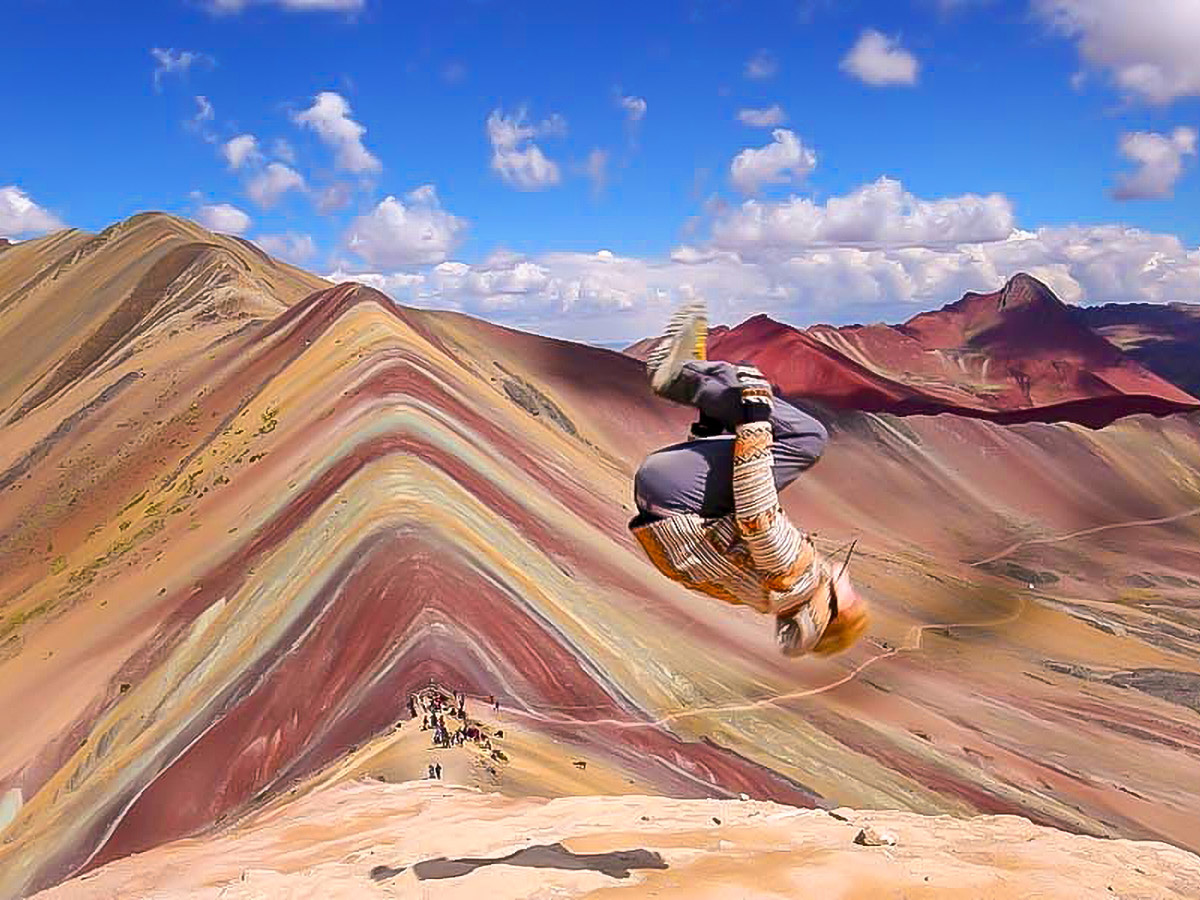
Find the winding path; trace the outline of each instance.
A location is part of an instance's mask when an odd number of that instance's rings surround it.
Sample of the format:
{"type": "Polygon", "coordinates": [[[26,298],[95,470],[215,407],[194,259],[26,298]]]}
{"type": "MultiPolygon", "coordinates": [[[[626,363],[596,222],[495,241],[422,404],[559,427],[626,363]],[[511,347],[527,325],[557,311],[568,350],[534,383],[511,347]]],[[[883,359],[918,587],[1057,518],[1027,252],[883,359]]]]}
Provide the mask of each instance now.
{"type": "MultiPolygon", "coordinates": [[[[955,623],[931,623],[911,628],[904,646],[890,648],[863,661],[842,676],[825,685],[739,703],[693,707],[672,712],[651,720],[633,721],[614,719],[586,719],[576,716],[551,716],[525,708],[511,708],[508,713],[545,724],[600,724],[618,728],[656,728],[684,719],[706,714],[745,712],[763,708],[776,707],[788,702],[821,694],[847,684],[872,665],[903,653],[920,651],[925,631],[936,629],[987,628],[1010,624],[1018,620],[1027,608],[1029,598],[1021,596],[1015,610],[1001,618],[979,622],[955,623]]],[[[1007,557],[1026,545],[1056,543],[1120,528],[1151,526],[1169,523],[1200,514],[1200,505],[1173,515],[1120,522],[1091,527],[1052,537],[1028,539],[1016,542],[990,556],[971,563],[973,568],[1007,557]]]]}

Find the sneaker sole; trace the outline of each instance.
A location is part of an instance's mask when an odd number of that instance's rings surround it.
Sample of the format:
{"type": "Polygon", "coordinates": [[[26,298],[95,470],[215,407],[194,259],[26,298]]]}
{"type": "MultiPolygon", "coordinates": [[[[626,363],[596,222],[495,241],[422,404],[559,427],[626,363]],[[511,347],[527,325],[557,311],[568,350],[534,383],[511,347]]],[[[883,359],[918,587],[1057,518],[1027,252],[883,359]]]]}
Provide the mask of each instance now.
{"type": "Polygon", "coordinates": [[[661,393],[678,375],[685,363],[690,360],[702,360],[706,358],[707,318],[703,305],[692,304],[681,309],[674,315],[662,342],[652,350],[648,358],[648,366],[651,370],[651,387],[657,393],[661,393]],[[655,356],[662,356],[661,360],[656,360],[655,356]]]}

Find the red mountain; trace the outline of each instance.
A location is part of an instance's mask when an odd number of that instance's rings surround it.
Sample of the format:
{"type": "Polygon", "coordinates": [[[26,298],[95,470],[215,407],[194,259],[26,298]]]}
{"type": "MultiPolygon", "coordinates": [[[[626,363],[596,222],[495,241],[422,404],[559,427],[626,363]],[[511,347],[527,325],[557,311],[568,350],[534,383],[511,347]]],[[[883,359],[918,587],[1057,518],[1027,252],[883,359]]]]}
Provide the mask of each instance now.
{"type": "Polygon", "coordinates": [[[1196,396],[1200,396],[1200,304],[1185,304],[1115,303],[1096,307],[1080,308],[1076,311],[1084,322],[1154,373],[1196,396]]]}
{"type": "MultiPolygon", "coordinates": [[[[1036,421],[1072,421],[1096,428],[1132,413],[1162,414],[1198,408],[1200,400],[1155,373],[1091,328],[1077,311],[1061,302],[1047,286],[1027,274],[1017,274],[997,293],[971,293],[937,311],[919,314],[902,325],[815,326],[799,330],[759,314],[734,328],[714,327],[710,339],[710,355],[717,359],[755,362],[786,396],[818,401],[832,407],[903,414],[951,412],[1005,422],[1036,421]]],[[[646,342],[640,342],[629,350],[636,356],[646,342]]]]}

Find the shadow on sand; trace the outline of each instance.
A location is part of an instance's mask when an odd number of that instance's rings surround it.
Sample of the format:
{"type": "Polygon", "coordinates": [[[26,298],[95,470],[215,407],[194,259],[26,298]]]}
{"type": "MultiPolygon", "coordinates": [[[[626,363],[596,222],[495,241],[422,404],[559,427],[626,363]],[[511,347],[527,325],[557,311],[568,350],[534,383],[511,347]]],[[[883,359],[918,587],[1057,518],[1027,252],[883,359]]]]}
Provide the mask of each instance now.
{"type": "MultiPolygon", "coordinates": [[[[443,857],[418,862],[411,867],[418,880],[454,878],[468,874],[481,867],[493,865],[503,865],[597,871],[614,878],[628,878],[632,869],[665,869],[669,867],[659,853],[641,849],[592,854],[576,854],[559,843],[525,848],[503,857],[493,858],[468,858],[450,859],[443,857]]],[[[405,871],[407,867],[392,868],[381,864],[370,871],[371,878],[376,881],[385,881],[405,871]]]]}

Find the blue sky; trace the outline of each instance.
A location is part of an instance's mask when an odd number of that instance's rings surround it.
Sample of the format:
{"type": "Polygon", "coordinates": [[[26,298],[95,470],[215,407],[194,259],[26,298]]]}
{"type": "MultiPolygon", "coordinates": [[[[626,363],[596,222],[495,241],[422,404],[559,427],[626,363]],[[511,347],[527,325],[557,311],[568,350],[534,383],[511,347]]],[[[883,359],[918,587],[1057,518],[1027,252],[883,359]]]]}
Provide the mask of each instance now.
{"type": "Polygon", "coordinates": [[[316,272],[361,277],[404,302],[455,308],[547,333],[616,341],[646,333],[681,297],[701,294],[730,321],[761,310],[791,322],[898,320],[1029,268],[1071,302],[1200,301],[1200,198],[1195,129],[1200,123],[1200,60],[1200,5],[1191,0],[963,0],[569,3],[462,0],[422,4],[392,0],[167,0],[111,3],[17,0],[8,7],[5,104],[8,127],[0,162],[0,233],[28,238],[58,223],[94,231],[141,209],[166,209],[246,236],[316,272]],[[251,152],[232,157],[227,143],[251,135],[251,152]]]}

